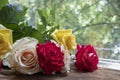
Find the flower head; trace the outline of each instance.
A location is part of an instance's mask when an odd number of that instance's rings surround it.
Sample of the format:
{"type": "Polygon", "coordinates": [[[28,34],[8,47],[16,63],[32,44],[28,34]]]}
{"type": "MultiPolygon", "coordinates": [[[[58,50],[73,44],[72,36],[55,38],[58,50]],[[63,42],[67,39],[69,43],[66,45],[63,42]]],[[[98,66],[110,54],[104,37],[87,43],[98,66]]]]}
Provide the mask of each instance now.
{"type": "Polygon", "coordinates": [[[76,56],[76,60],[75,64],[76,68],[80,71],[90,71],[91,72],[97,69],[98,67],[97,68],[98,61],[98,57],[96,52],[94,48],[92,47],[94,46],[88,45],[84,46],[86,45],[79,46],[81,45],[77,45],[77,49],[78,49],[76,56]]]}
{"type": "Polygon", "coordinates": [[[61,51],[60,47],[56,46],[56,44],[52,42],[48,41],[44,44],[38,44],[37,47],[37,53],[39,61],[39,63],[44,72],[49,75],[53,73],[54,72],[60,72],[61,70],[64,65],[64,60],[63,62],[64,57],[64,53],[61,51]]]}
{"type": "Polygon", "coordinates": [[[26,37],[24,38],[22,38],[14,43],[13,48],[6,58],[5,59],[6,62],[8,66],[14,70],[23,74],[33,74],[38,72],[42,70],[41,69],[38,62],[36,50],[36,45],[38,44],[38,40],[34,39],[35,38],[26,37]]]}
{"type": "Polygon", "coordinates": [[[75,37],[72,33],[72,30],[70,29],[66,30],[55,30],[51,35],[54,40],[56,40],[59,45],[63,45],[65,48],[66,49],[71,50],[76,49],[76,44],[75,37]]]}
{"type": "Polygon", "coordinates": [[[4,28],[0,28],[0,59],[2,59],[5,54],[9,51],[11,50],[13,42],[12,39],[12,30],[4,28]]]}

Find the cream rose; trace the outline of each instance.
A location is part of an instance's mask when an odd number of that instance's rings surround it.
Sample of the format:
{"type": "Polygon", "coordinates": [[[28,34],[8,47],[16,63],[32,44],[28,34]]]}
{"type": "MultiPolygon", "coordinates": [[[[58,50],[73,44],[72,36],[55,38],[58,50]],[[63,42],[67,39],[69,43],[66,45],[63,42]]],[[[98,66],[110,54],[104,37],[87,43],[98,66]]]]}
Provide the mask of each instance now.
{"type": "Polygon", "coordinates": [[[38,72],[42,70],[41,69],[38,62],[36,50],[36,46],[38,43],[38,41],[36,39],[28,37],[24,37],[26,38],[23,38],[19,40],[14,43],[13,48],[9,54],[7,55],[5,60],[7,65],[12,69],[23,74],[33,74],[38,72]]]}
{"type": "Polygon", "coordinates": [[[4,28],[0,28],[0,59],[3,59],[3,57],[7,52],[11,50],[13,42],[12,41],[12,30],[4,28]]]}

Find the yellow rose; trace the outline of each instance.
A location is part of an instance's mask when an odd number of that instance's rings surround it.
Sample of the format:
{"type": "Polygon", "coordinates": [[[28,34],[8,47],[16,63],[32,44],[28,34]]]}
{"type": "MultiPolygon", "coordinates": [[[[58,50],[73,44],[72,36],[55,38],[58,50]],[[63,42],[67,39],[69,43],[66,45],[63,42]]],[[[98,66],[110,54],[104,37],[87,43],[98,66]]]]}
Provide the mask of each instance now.
{"type": "Polygon", "coordinates": [[[2,59],[5,54],[11,49],[13,43],[12,40],[12,31],[9,29],[4,28],[0,29],[0,59],[2,59]]]}
{"type": "Polygon", "coordinates": [[[70,29],[66,30],[55,30],[51,35],[54,40],[56,40],[59,45],[62,45],[66,48],[64,49],[72,50],[76,48],[76,42],[75,37],[72,33],[72,30],[70,29]]]}

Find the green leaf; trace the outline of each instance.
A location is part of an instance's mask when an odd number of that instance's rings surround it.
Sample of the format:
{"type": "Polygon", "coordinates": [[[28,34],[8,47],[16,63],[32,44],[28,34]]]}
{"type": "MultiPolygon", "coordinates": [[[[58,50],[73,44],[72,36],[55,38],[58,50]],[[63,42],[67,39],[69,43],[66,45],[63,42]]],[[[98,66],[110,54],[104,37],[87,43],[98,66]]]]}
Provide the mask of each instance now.
{"type": "Polygon", "coordinates": [[[50,26],[54,24],[55,20],[55,5],[53,5],[52,8],[48,8],[38,9],[38,13],[41,18],[41,20],[43,24],[44,25],[46,25],[44,26],[49,25],[50,26]]]}
{"type": "Polygon", "coordinates": [[[22,32],[22,37],[26,37],[27,36],[36,38],[40,43],[43,43],[44,41],[41,33],[35,29],[29,26],[26,27],[25,27],[21,30],[22,32]]]}
{"type": "Polygon", "coordinates": [[[40,43],[44,43],[45,42],[43,36],[40,32],[35,29],[32,29],[31,34],[30,32],[29,36],[32,37],[36,38],[39,42],[40,43]]]}
{"type": "Polygon", "coordinates": [[[47,21],[49,17],[50,12],[49,9],[44,8],[42,9],[38,9],[38,13],[41,18],[41,20],[44,26],[45,26],[45,28],[48,23],[48,21],[47,21]]]}
{"type": "Polygon", "coordinates": [[[18,25],[18,23],[24,19],[24,14],[25,16],[26,11],[24,7],[18,4],[8,4],[3,7],[2,8],[0,11],[0,24],[2,24],[6,27],[11,29],[16,27],[12,27],[9,25],[13,24],[16,25],[14,24],[18,25]]]}
{"type": "Polygon", "coordinates": [[[8,4],[8,0],[0,0],[0,9],[6,4],[8,4]]]}
{"type": "Polygon", "coordinates": [[[43,25],[37,24],[37,30],[42,33],[44,33],[46,31],[46,27],[43,25]]]}
{"type": "Polygon", "coordinates": [[[20,30],[15,29],[17,30],[13,30],[13,42],[14,42],[19,39],[23,37],[23,32],[19,27],[18,29],[20,30]]]}
{"type": "Polygon", "coordinates": [[[14,30],[13,33],[14,38],[14,42],[19,39],[25,37],[29,37],[27,36],[35,38],[41,43],[45,42],[44,41],[42,37],[42,34],[38,31],[30,26],[27,26],[18,28],[20,30],[14,30]]]}

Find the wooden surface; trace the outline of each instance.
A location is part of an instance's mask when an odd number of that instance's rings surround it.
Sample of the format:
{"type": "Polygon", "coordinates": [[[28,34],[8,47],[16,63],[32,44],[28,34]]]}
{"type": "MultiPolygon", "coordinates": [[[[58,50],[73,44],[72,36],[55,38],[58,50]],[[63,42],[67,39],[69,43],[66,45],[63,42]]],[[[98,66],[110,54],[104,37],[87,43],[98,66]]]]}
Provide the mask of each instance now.
{"type": "Polygon", "coordinates": [[[86,72],[82,73],[84,72],[77,72],[76,70],[72,69],[69,74],[65,75],[57,74],[58,75],[53,75],[49,76],[38,73],[33,75],[22,75],[16,74],[10,71],[4,71],[4,70],[0,72],[0,80],[120,80],[120,71],[108,69],[100,68],[94,72],[90,72],[84,73],[86,72]]]}

